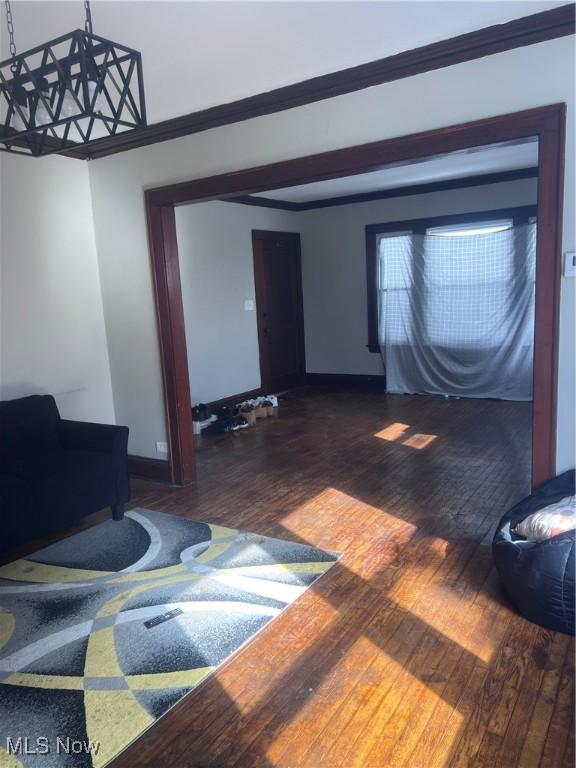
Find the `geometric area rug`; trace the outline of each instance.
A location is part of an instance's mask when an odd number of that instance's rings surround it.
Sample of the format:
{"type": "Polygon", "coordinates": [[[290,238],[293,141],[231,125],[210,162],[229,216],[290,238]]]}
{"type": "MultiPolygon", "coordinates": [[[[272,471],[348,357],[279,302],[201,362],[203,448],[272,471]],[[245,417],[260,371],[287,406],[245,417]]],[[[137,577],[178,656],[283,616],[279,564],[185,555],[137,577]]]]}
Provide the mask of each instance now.
{"type": "Polygon", "coordinates": [[[64,539],[22,559],[0,567],[0,766],[35,768],[97,768],[106,764],[299,596],[338,559],[339,554],[304,545],[189,520],[146,509],[129,510],[122,522],[108,521],[64,539]]]}

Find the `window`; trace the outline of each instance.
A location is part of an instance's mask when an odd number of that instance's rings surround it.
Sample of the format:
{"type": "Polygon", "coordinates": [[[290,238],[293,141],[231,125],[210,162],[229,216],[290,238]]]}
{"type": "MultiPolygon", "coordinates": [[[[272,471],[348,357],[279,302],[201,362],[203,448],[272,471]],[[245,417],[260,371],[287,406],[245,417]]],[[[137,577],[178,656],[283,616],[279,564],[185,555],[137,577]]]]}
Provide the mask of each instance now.
{"type": "MultiPolygon", "coordinates": [[[[381,234],[377,236],[377,291],[383,291],[383,286],[386,286],[378,306],[379,343],[382,339],[381,316],[382,306],[387,313],[393,312],[396,316],[397,323],[392,324],[392,327],[396,327],[400,324],[402,315],[408,311],[410,296],[405,286],[411,282],[412,274],[412,261],[403,258],[403,254],[412,249],[412,231],[406,231],[381,234]],[[394,293],[394,301],[385,301],[389,293],[394,293]],[[390,256],[386,259],[380,257],[384,252],[390,256]],[[404,274],[405,270],[409,270],[410,274],[404,274]]],[[[391,342],[397,340],[391,338],[391,342]]]]}
{"type": "Polygon", "coordinates": [[[498,221],[480,222],[473,224],[450,225],[426,228],[426,234],[433,235],[450,237],[465,236],[470,236],[500,232],[512,227],[514,223],[512,219],[498,221]]]}
{"type": "MultiPolygon", "coordinates": [[[[367,225],[366,230],[368,337],[368,347],[371,352],[380,352],[379,337],[379,289],[382,284],[380,269],[384,269],[383,260],[378,258],[380,248],[384,246],[388,248],[410,248],[411,234],[432,234],[444,238],[456,238],[491,232],[501,232],[505,234],[513,225],[536,222],[536,206],[518,208],[440,217],[433,219],[422,219],[383,224],[367,225]]],[[[451,286],[478,284],[486,285],[485,280],[498,280],[500,285],[509,282],[513,270],[519,266],[508,262],[499,263],[497,271],[489,276],[482,274],[474,266],[464,261],[460,270],[446,270],[438,253],[432,248],[426,255],[424,266],[427,278],[451,286]]],[[[435,336],[434,326],[444,322],[440,305],[436,314],[428,308],[424,315],[431,337],[435,336]]],[[[399,285],[395,288],[393,274],[387,273],[388,290],[406,290],[399,285]]],[[[395,307],[402,306],[402,300],[409,301],[408,294],[403,299],[396,294],[395,307]]],[[[394,258],[387,261],[389,269],[394,269],[394,258]]],[[[527,279],[534,279],[534,275],[527,275],[527,279]]],[[[438,327],[443,333],[447,329],[438,327]]]]}

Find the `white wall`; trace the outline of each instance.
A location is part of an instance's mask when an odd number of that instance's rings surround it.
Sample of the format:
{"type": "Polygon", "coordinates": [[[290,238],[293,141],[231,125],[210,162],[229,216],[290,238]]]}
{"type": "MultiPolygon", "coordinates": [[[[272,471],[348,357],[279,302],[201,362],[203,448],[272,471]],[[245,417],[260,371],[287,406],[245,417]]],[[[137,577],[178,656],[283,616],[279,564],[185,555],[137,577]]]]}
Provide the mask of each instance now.
{"type": "Polygon", "coordinates": [[[255,300],[252,240],[251,231],[257,229],[297,232],[298,215],[291,212],[223,202],[211,202],[179,207],[175,210],[187,344],[192,403],[208,402],[256,389],[261,385],[256,312],[243,309],[245,300],[255,300]]]}
{"type": "Polygon", "coordinates": [[[1,217],[0,260],[0,400],[36,393],[51,393],[55,395],[62,416],[73,419],[106,422],[115,422],[99,274],[96,252],[87,165],[80,161],[57,157],[36,159],[3,155],[0,162],[1,217]]]}
{"type": "Polygon", "coordinates": [[[378,375],[383,373],[381,355],[370,353],[367,347],[367,301],[365,225],[517,206],[536,204],[537,186],[536,178],[506,183],[432,193],[301,212],[303,286],[307,372],[316,373],[334,373],[378,375]]]}
{"type": "MultiPolygon", "coordinates": [[[[155,441],[166,436],[159,356],[142,191],[147,187],[227,172],[352,145],[398,136],[558,102],[568,103],[563,251],[575,249],[574,142],[574,36],[529,46],[445,68],[305,106],[105,158],[89,163],[117,421],[131,426],[131,452],[153,457],[155,441]]],[[[574,411],[574,281],[562,280],[558,438],[558,470],[574,465],[575,416],[574,411]]]]}

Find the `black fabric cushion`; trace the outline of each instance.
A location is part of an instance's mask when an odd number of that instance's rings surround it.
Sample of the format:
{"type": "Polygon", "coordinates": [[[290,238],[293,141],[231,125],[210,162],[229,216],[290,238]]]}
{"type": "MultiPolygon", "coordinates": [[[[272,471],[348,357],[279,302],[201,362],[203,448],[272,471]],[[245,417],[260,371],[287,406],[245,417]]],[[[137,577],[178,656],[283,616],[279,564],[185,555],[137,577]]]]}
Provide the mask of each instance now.
{"type": "Polygon", "coordinates": [[[0,402],[0,457],[5,458],[17,456],[25,456],[32,452],[38,452],[56,450],[60,447],[59,430],[59,424],[60,418],[54,398],[49,395],[34,395],[14,400],[0,402]]]}
{"type": "Polygon", "coordinates": [[[34,536],[38,529],[37,510],[32,489],[23,479],[13,476],[0,474],[0,549],[8,548],[34,536]],[[13,514],[16,509],[18,514],[13,514]]]}
{"type": "Polygon", "coordinates": [[[56,530],[67,523],[105,507],[116,497],[114,457],[109,454],[87,451],[78,451],[66,450],[28,456],[19,466],[15,461],[11,466],[12,471],[30,485],[37,508],[37,513],[42,530],[47,531],[56,530]]]}
{"type": "Polygon", "coordinates": [[[506,592],[520,613],[528,619],[542,626],[574,635],[575,613],[574,609],[575,593],[575,531],[569,531],[541,542],[528,541],[512,532],[517,524],[533,513],[575,493],[575,471],[571,470],[547,482],[505,514],[498,527],[493,542],[493,554],[496,566],[506,592]]]}

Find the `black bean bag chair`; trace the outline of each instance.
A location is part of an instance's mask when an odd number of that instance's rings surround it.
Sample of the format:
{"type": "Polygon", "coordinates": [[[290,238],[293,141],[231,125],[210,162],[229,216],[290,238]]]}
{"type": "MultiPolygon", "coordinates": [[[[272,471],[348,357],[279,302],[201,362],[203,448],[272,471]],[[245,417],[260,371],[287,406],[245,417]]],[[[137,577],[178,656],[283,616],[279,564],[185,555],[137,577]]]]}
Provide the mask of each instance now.
{"type": "Polygon", "coordinates": [[[529,541],[511,532],[516,525],[531,514],[566,497],[575,494],[575,471],[570,470],[544,484],[506,513],[500,522],[493,540],[493,555],[498,573],[507,594],[520,613],[529,620],[542,626],[569,634],[574,634],[575,608],[575,530],[568,531],[544,541],[529,541]]]}

